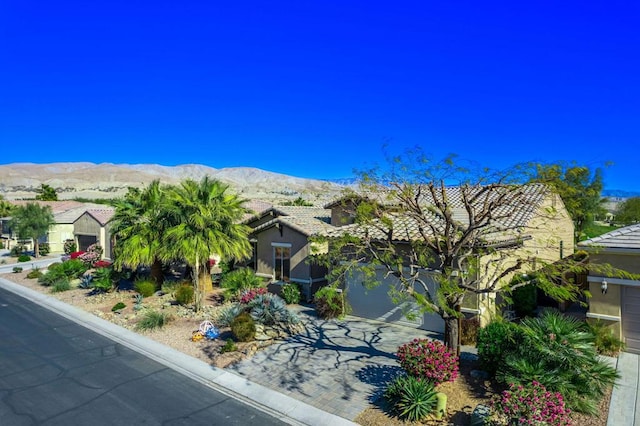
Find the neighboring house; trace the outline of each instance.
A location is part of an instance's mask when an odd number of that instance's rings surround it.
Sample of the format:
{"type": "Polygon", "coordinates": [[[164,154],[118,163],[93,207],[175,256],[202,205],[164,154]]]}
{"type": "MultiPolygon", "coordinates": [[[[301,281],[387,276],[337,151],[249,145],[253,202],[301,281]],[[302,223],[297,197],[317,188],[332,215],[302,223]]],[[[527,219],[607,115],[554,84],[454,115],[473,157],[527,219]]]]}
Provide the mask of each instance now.
{"type": "MultiPolygon", "coordinates": [[[[588,317],[604,321],[614,332],[616,336],[625,342],[627,351],[640,354],[640,280],[616,277],[601,273],[591,272],[587,278],[592,296],[589,301],[588,317]]],[[[590,253],[589,263],[608,265],[628,272],[632,274],[640,274],[640,223],[615,230],[600,236],[578,243],[579,248],[584,249],[590,253]]]]}
{"type": "MultiPolygon", "coordinates": [[[[49,229],[48,234],[39,241],[49,243],[50,253],[54,254],[63,253],[65,240],[74,240],[79,250],[83,250],[94,242],[99,242],[104,250],[103,257],[110,258],[111,254],[111,239],[105,219],[108,220],[113,215],[114,209],[103,205],[91,203],[85,203],[69,200],[57,201],[23,200],[10,201],[15,205],[24,205],[28,203],[37,203],[51,208],[55,222],[49,229]],[[80,220],[86,213],[90,213],[92,219],[86,219],[80,220]],[[94,225],[90,224],[93,220],[94,225]]],[[[5,224],[11,218],[3,218],[3,239],[7,244],[8,248],[15,246],[19,242],[5,224]]],[[[27,250],[32,250],[31,241],[19,241],[25,244],[27,250]]]]}
{"type": "MultiPolygon", "coordinates": [[[[574,252],[573,223],[560,197],[542,185],[530,185],[527,189],[527,204],[509,207],[507,219],[497,224],[495,232],[488,236],[488,244],[509,248],[513,259],[530,257],[545,262],[554,262],[574,252]]],[[[354,315],[389,322],[412,326],[431,331],[444,332],[444,321],[436,314],[420,314],[414,302],[408,302],[400,306],[394,303],[388,294],[390,288],[397,285],[395,277],[388,277],[385,271],[379,268],[377,278],[382,284],[372,289],[366,289],[362,284],[362,277],[355,275],[348,278],[345,290],[354,315]]],[[[355,235],[365,232],[361,226],[354,223],[353,209],[359,202],[358,197],[353,195],[330,203],[325,206],[331,210],[331,224],[335,227],[324,235],[337,236],[345,232],[355,235]]],[[[401,212],[397,205],[391,204],[378,195],[374,200],[386,207],[393,224],[394,242],[399,250],[420,239],[419,228],[416,222],[401,212]]],[[[484,297],[466,297],[462,311],[468,316],[478,315],[483,326],[494,316],[496,308],[495,294],[484,297]]],[[[463,224],[466,217],[458,188],[448,188],[449,201],[453,207],[454,217],[463,224]]],[[[386,236],[382,222],[378,222],[378,227],[369,227],[366,231],[368,238],[384,240],[386,236]]],[[[437,284],[433,277],[435,272],[422,271],[420,275],[431,291],[435,291],[437,284]]],[[[489,259],[479,259],[485,264],[489,259]]]]}
{"type": "Polygon", "coordinates": [[[90,208],[85,210],[73,223],[74,233],[75,240],[79,251],[86,251],[89,246],[98,243],[103,249],[102,259],[111,259],[113,250],[113,240],[110,231],[111,226],[109,221],[115,213],[115,209],[106,207],[100,208],[90,208]]]}
{"type": "Polygon", "coordinates": [[[324,231],[331,227],[330,223],[330,210],[317,207],[287,206],[274,206],[257,212],[252,216],[245,218],[244,222],[253,229],[250,236],[253,252],[251,259],[245,264],[254,270],[258,276],[268,278],[271,284],[270,288],[277,292],[278,286],[287,282],[295,282],[301,286],[304,297],[310,301],[314,293],[319,287],[326,284],[327,269],[317,265],[312,261],[313,247],[308,237],[324,231]]]}

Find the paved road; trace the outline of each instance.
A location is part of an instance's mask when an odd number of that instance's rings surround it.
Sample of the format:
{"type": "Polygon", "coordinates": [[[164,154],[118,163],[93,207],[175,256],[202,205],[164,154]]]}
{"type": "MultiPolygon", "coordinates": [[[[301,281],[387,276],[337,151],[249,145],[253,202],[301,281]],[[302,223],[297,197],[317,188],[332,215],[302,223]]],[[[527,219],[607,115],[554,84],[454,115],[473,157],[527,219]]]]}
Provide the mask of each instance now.
{"type": "Polygon", "coordinates": [[[1,426],[28,425],[193,425],[280,425],[284,423],[257,409],[189,378],[165,366],[68,319],[5,290],[0,288],[0,422],[1,426]]]}

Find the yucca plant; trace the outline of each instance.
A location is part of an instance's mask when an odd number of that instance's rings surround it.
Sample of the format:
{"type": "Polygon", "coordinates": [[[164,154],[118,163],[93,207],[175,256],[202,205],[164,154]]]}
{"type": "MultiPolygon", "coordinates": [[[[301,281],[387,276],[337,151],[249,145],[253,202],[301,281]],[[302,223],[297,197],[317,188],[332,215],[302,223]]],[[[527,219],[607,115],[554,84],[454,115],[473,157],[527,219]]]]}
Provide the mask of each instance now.
{"type": "Polygon", "coordinates": [[[412,376],[400,376],[391,382],[387,388],[384,395],[398,415],[401,418],[411,421],[422,421],[435,412],[437,407],[438,397],[434,386],[430,381],[422,380],[412,376]]]}

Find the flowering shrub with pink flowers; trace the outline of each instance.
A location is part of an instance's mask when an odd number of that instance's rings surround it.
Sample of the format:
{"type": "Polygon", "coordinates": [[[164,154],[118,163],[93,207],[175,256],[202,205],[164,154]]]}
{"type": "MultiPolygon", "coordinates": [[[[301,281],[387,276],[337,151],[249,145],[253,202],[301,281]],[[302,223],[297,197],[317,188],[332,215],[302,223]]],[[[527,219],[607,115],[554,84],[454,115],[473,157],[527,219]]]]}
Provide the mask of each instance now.
{"type": "Polygon", "coordinates": [[[439,341],[426,339],[414,339],[414,340],[399,347],[397,353],[398,360],[401,366],[408,374],[421,379],[425,379],[431,382],[436,386],[442,383],[455,380],[459,372],[459,360],[455,353],[439,341]]]}
{"type": "Polygon", "coordinates": [[[78,256],[78,259],[82,260],[86,264],[93,267],[95,263],[101,259],[102,254],[103,250],[99,244],[96,243],[89,246],[85,252],[78,256]]]}
{"type": "Polygon", "coordinates": [[[243,291],[240,298],[240,303],[245,304],[247,304],[257,297],[259,295],[263,295],[267,293],[267,288],[262,287],[258,288],[255,288],[243,291]]]}
{"type": "Polygon", "coordinates": [[[509,389],[505,391],[498,397],[492,401],[493,416],[498,424],[515,425],[540,425],[563,426],[571,424],[570,411],[566,406],[562,395],[558,392],[549,391],[537,381],[533,381],[530,385],[525,386],[512,384],[509,389]]]}

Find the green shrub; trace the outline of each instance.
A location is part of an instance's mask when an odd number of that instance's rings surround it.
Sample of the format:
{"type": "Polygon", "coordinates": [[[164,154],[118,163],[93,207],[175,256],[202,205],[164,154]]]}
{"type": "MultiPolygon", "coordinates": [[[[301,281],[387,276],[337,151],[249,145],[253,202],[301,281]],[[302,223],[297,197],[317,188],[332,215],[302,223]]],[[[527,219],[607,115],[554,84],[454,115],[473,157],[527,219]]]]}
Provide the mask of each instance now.
{"type": "Polygon", "coordinates": [[[227,339],[224,346],[220,348],[220,353],[234,352],[237,351],[237,346],[233,340],[229,338],[230,339],[227,339]]]}
{"type": "Polygon", "coordinates": [[[51,292],[55,293],[67,291],[71,289],[71,285],[69,280],[67,277],[63,277],[57,281],[52,284],[51,288],[51,292]]]}
{"type": "Polygon", "coordinates": [[[66,276],[71,279],[79,278],[88,270],[88,266],[82,261],[78,259],[71,259],[61,263],[60,267],[66,276]]]}
{"type": "Polygon", "coordinates": [[[231,331],[237,340],[241,342],[248,342],[254,340],[256,331],[255,323],[252,317],[248,313],[244,312],[235,317],[231,324],[230,323],[231,331]]]}
{"type": "Polygon", "coordinates": [[[45,242],[41,243],[39,243],[38,248],[39,255],[43,256],[47,256],[50,252],[50,247],[49,243],[45,242]]]}
{"type": "Polygon", "coordinates": [[[134,289],[144,297],[148,297],[153,295],[155,293],[156,289],[154,281],[144,278],[146,279],[139,279],[134,282],[134,289]]]}
{"type": "Polygon", "coordinates": [[[254,271],[248,268],[242,268],[226,273],[221,280],[220,286],[224,289],[224,297],[228,300],[237,300],[243,291],[257,288],[264,287],[264,281],[259,277],[255,275],[254,271]]]}
{"type": "Polygon", "coordinates": [[[108,267],[102,268],[96,268],[93,274],[93,287],[96,291],[103,292],[108,292],[113,289],[112,268],[108,267]]]}
{"type": "Polygon", "coordinates": [[[161,328],[172,320],[172,317],[168,313],[160,311],[150,310],[144,313],[142,317],[138,322],[135,327],[136,329],[141,330],[152,330],[157,328],[161,328]]]}
{"type": "Polygon", "coordinates": [[[194,286],[190,285],[182,285],[177,288],[175,292],[175,298],[178,304],[185,306],[193,303],[194,299],[194,286]]]}
{"type": "Polygon", "coordinates": [[[18,256],[18,262],[29,262],[31,260],[31,256],[24,254],[22,254],[18,256]]]}
{"type": "Polygon", "coordinates": [[[65,240],[63,248],[65,254],[69,255],[72,253],[77,251],[77,245],[76,245],[74,240],[70,239],[66,240],[65,240]]]}
{"type": "Polygon", "coordinates": [[[600,320],[586,322],[588,327],[588,328],[594,336],[594,344],[597,352],[602,355],[611,356],[616,356],[621,351],[625,349],[625,343],[616,337],[612,329],[608,327],[604,322],[600,320]]]}
{"type": "Polygon", "coordinates": [[[181,286],[186,285],[192,285],[190,281],[181,282],[176,280],[167,280],[162,283],[161,288],[162,293],[167,294],[175,295],[176,290],[181,286]]]}
{"type": "Polygon", "coordinates": [[[385,391],[384,396],[389,402],[394,411],[400,418],[418,422],[426,420],[428,416],[435,413],[437,405],[437,392],[432,383],[426,380],[421,380],[412,376],[400,376],[391,382],[385,391]]]}
{"type": "Polygon", "coordinates": [[[115,304],[111,309],[112,312],[115,312],[125,308],[126,307],[125,303],[121,302],[119,302],[115,304]]]}
{"type": "Polygon", "coordinates": [[[533,316],[537,307],[537,287],[531,284],[516,288],[511,295],[513,308],[518,318],[530,317],[533,316]]]}
{"type": "Polygon", "coordinates": [[[21,267],[16,267],[18,266],[14,267],[13,268],[13,273],[19,273],[23,271],[23,268],[21,267]]]}
{"type": "Polygon", "coordinates": [[[522,334],[517,324],[501,320],[497,320],[490,323],[486,326],[478,330],[477,339],[477,350],[481,367],[490,374],[495,375],[497,369],[504,361],[505,357],[516,349],[522,343],[522,334]]]}
{"type": "Polygon", "coordinates": [[[513,383],[525,386],[535,380],[541,383],[548,391],[562,393],[566,404],[571,410],[593,415],[597,414],[597,407],[603,396],[619,376],[615,369],[599,358],[594,344],[595,336],[585,327],[584,322],[554,310],[546,310],[537,318],[526,318],[521,323],[523,342],[506,355],[503,363],[499,365],[496,377],[500,382],[507,384],[513,383]]]}
{"type": "Polygon", "coordinates": [[[216,324],[220,327],[226,327],[230,326],[233,320],[241,313],[245,311],[246,307],[238,303],[233,303],[223,307],[219,312],[217,317],[215,320],[216,324]]]}
{"type": "Polygon", "coordinates": [[[315,308],[320,318],[329,319],[342,317],[350,312],[350,307],[346,301],[344,293],[333,286],[326,286],[317,291],[314,296],[315,308]]]}
{"type": "Polygon", "coordinates": [[[20,245],[17,245],[10,249],[10,256],[13,257],[19,257],[25,250],[24,246],[20,245]]]}
{"type": "Polygon", "coordinates": [[[36,266],[35,268],[28,272],[26,276],[29,279],[39,279],[43,274],[36,266]]]}
{"type": "Polygon", "coordinates": [[[301,297],[301,291],[299,283],[287,283],[282,286],[282,297],[287,304],[299,304],[301,297]]]}

